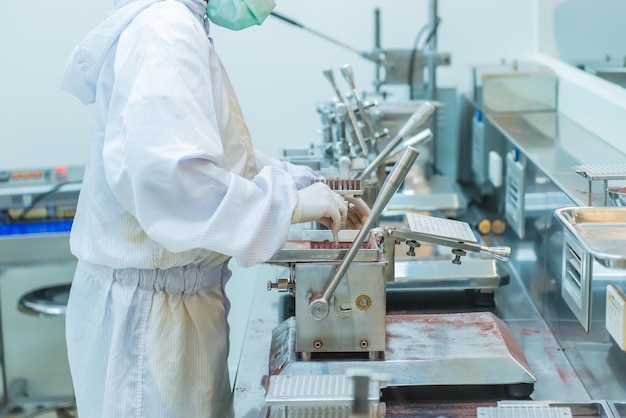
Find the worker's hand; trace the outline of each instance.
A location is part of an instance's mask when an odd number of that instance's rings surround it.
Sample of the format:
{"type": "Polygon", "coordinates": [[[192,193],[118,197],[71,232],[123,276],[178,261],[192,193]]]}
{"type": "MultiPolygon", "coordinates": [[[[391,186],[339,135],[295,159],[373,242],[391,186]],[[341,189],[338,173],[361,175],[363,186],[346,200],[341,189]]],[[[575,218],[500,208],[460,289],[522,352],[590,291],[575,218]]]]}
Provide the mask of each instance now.
{"type": "Polygon", "coordinates": [[[291,223],[297,223],[313,221],[317,221],[330,228],[335,236],[337,235],[342,226],[346,221],[348,209],[347,204],[341,196],[334,192],[323,182],[317,182],[309,186],[298,191],[298,203],[293,213],[291,223]]]}
{"type": "Polygon", "coordinates": [[[345,196],[345,200],[350,204],[347,217],[347,229],[361,229],[367,218],[370,212],[370,208],[367,204],[362,198],[358,197],[349,196],[345,196]]]}

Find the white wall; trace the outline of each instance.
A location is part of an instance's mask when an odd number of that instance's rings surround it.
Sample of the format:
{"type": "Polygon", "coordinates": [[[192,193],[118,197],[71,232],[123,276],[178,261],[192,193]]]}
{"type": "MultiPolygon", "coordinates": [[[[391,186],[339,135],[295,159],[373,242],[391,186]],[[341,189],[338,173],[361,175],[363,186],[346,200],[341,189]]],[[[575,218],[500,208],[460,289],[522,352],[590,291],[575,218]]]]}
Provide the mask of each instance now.
{"type": "MultiPolygon", "coordinates": [[[[0,54],[2,61],[0,84],[0,168],[21,168],[35,165],[80,164],[84,161],[87,143],[90,135],[92,110],[57,87],[67,56],[88,30],[102,19],[111,7],[112,1],[82,2],[78,0],[66,0],[58,2],[8,0],[3,2],[0,17],[0,54]]],[[[213,33],[218,50],[232,77],[257,147],[275,156],[285,144],[304,145],[317,140],[318,119],[315,109],[316,102],[331,99],[332,91],[320,72],[327,68],[337,69],[344,64],[353,64],[360,90],[371,90],[375,65],[352,53],[271,17],[263,26],[240,32],[231,32],[215,27],[213,33]]],[[[439,14],[442,18],[439,33],[439,49],[452,55],[452,67],[441,67],[438,74],[440,85],[469,88],[471,65],[498,61],[502,58],[523,58],[531,52],[533,45],[533,6],[526,0],[439,0],[439,14]]],[[[427,21],[428,0],[388,0],[384,2],[371,0],[323,0],[308,2],[281,0],[276,10],[293,18],[305,25],[360,50],[370,51],[373,46],[373,9],[382,9],[382,48],[410,49],[417,32],[427,21]]],[[[404,89],[396,89],[398,99],[407,97],[404,89]]],[[[338,82],[343,81],[337,72],[338,82]]]]}
{"type": "Polygon", "coordinates": [[[619,0],[606,0],[600,8],[595,0],[537,0],[538,4],[537,34],[538,38],[538,52],[534,60],[552,68],[559,78],[559,111],[622,152],[626,152],[626,144],[623,138],[623,133],[626,128],[626,90],[619,85],[592,75],[566,63],[577,64],[592,62],[599,65],[606,57],[611,57],[611,64],[624,66],[623,60],[626,55],[623,39],[626,29],[622,23],[626,7],[626,3],[619,0]]]}
{"type": "Polygon", "coordinates": [[[622,63],[626,54],[626,46],[623,41],[626,31],[623,21],[626,13],[626,2],[619,0],[604,0],[600,3],[596,0],[540,0],[539,5],[541,16],[538,31],[540,39],[539,47],[540,51],[547,55],[572,64],[588,63],[593,62],[598,63],[604,61],[607,57],[616,62],[622,63]]]}
{"type": "Polygon", "coordinates": [[[26,168],[35,166],[60,164],[77,165],[84,163],[87,143],[91,129],[91,109],[82,106],[77,99],[60,90],[59,83],[66,60],[73,48],[94,25],[105,16],[112,3],[108,1],[85,2],[78,0],[66,0],[55,2],[38,0],[34,1],[7,0],[2,2],[0,10],[0,59],[2,64],[0,82],[0,170],[11,168],[26,168]]]}

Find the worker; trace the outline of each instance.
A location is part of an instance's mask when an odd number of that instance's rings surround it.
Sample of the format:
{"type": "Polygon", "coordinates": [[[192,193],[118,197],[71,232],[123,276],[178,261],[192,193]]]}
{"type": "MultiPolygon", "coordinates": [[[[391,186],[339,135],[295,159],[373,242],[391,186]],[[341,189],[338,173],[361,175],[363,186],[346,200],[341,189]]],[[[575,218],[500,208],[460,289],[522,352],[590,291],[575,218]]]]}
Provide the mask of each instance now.
{"type": "Polygon", "coordinates": [[[229,325],[227,319],[229,303],[224,290],[231,273],[227,264],[232,256],[244,267],[264,262],[285,244],[291,223],[321,221],[336,234],[348,217],[346,201],[322,182],[312,183],[322,178],[311,169],[282,162],[254,150],[235,92],[212,44],[205,14],[221,25],[239,29],[261,23],[274,7],[273,0],[186,0],[115,0],[112,12],[71,53],[61,85],[86,104],[95,103],[95,126],[89,149],[81,192],[70,238],[71,251],[79,259],[67,307],[65,334],[79,417],[222,418],[232,415],[232,396],[227,364],[229,325]]]}

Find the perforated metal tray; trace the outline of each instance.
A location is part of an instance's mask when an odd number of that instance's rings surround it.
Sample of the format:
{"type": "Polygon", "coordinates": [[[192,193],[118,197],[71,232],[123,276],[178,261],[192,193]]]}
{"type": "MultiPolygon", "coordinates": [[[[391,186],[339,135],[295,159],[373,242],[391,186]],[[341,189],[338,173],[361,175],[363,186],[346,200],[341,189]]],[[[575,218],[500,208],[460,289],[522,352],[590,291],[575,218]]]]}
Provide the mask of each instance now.
{"type": "Polygon", "coordinates": [[[626,164],[595,164],[591,165],[582,165],[571,167],[578,174],[588,179],[588,205],[591,206],[592,200],[592,181],[603,181],[604,193],[604,205],[607,206],[607,189],[609,180],[617,180],[626,179],[626,164]]]}
{"type": "Polygon", "coordinates": [[[477,418],[572,418],[573,416],[570,408],[566,407],[534,406],[499,406],[497,407],[479,407],[477,410],[477,418]]]}

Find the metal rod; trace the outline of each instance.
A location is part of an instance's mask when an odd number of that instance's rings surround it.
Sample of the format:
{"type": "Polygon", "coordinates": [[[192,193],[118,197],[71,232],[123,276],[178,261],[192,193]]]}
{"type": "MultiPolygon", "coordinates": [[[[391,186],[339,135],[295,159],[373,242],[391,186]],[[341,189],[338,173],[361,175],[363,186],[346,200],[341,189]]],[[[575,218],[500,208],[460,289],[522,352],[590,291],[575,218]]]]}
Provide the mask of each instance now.
{"type": "Polygon", "coordinates": [[[438,0],[429,0],[429,23],[431,31],[431,35],[428,44],[429,52],[428,73],[429,71],[428,88],[428,100],[437,100],[436,83],[436,70],[437,32],[438,4],[438,0]]]}
{"type": "Polygon", "coordinates": [[[315,319],[320,320],[326,317],[329,312],[329,301],[340,281],[346,272],[371,228],[388,203],[391,198],[396,192],[404,180],[419,154],[417,150],[411,147],[407,146],[398,160],[384,183],[376,200],[372,206],[369,216],[358,233],[346,255],[323,291],[321,296],[313,295],[309,303],[309,312],[315,319]]]}
{"type": "Polygon", "coordinates": [[[305,26],[301,23],[291,18],[279,13],[272,11],[271,16],[311,33],[336,45],[351,51],[366,59],[376,62],[376,60],[368,53],[364,51],[361,51],[346,44],[331,37],[311,28],[305,26]]]}
{"type": "MultiPolygon", "coordinates": [[[[381,51],[381,16],[379,8],[374,8],[374,49],[373,53],[376,55],[379,55],[381,51]]],[[[381,82],[381,76],[382,64],[380,61],[376,61],[375,78],[375,86],[376,92],[380,92],[381,82]]]]}
{"type": "MultiPolygon", "coordinates": [[[[429,57],[428,64],[428,73],[427,96],[429,100],[438,101],[437,82],[437,55],[438,27],[439,23],[438,12],[438,0],[429,0],[429,22],[431,33],[429,37],[428,44],[429,57]]],[[[438,109],[433,117],[434,120],[431,126],[435,138],[439,138],[439,112],[438,109]]],[[[432,142],[432,151],[434,170],[437,171],[437,157],[439,154],[438,140],[432,142]]]]}

